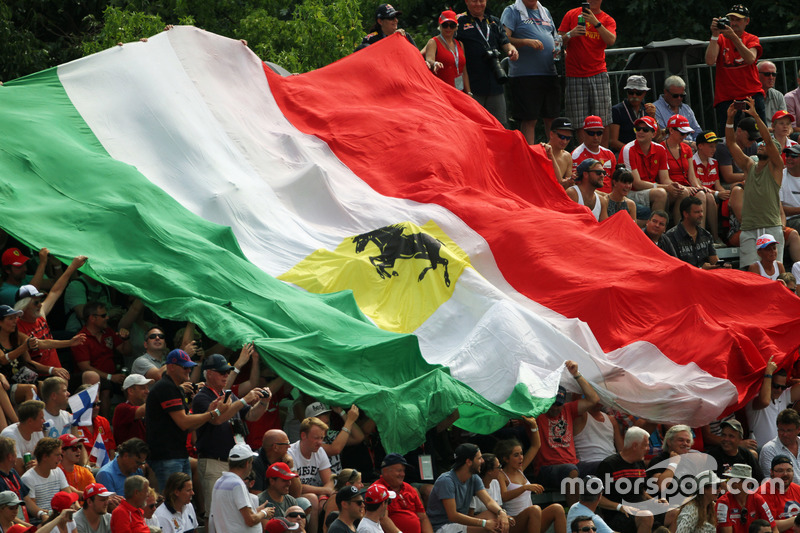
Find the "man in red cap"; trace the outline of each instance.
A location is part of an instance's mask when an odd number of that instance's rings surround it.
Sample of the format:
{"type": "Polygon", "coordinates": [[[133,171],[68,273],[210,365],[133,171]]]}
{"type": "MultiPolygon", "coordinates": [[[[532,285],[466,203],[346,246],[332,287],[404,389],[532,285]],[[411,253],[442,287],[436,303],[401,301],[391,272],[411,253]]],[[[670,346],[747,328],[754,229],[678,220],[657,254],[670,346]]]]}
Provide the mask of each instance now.
{"type": "Polygon", "coordinates": [[[635,120],[634,125],[636,139],[625,145],[620,152],[620,162],[626,166],[633,176],[633,190],[628,195],[638,206],[649,207],[652,211],[659,210],[666,210],[668,198],[677,198],[682,188],[679,184],[673,183],[669,180],[667,161],[667,153],[665,147],[653,142],[658,127],[655,119],[649,116],[644,116],[635,120]]]}
{"type": "Polygon", "coordinates": [[[396,498],[397,494],[381,484],[376,483],[371,485],[364,495],[365,507],[365,516],[360,522],[357,528],[357,533],[384,533],[380,524],[380,520],[386,516],[388,507],[391,500],[396,498]]]}
{"type": "Polygon", "coordinates": [[[44,286],[44,272],[49,252],[46,248],[42,248],[39,252],[39,263],[33,276],[27,274],[26,262],[31,258],[26,256],[17,248],[8,248],[0,257],[0,262],[2,265],[2,271],[3,283],[0,287],[0,304],[14,306],[16,291],[23,285],[28,284],[33,285],[38,289],[50,288],[51,282],[44,286]]]}
{"type": "Polygon", "coordinates": [[[297,500],[289,494],[290,485],[292,480],[298,477],[298,474],[294,473],[286,463],[282,462],[274,462],[267,468],[265,476],[268,486],[259,496],[259,504],[267,502],[275,508],[275,517],[284,517],[288,508],[297,505],[297,500]]]}
{"type": "MultiPolygon", "coordinates": [[[[600,117],[595,115],[586,116],[582,126],[583,134],[583,143],[572,152],[573,172],[575,172],[579,164],[586,159],[594,159],[602,163],[603,169],[605,169],[609,176],[613,173],[616,166],[616,157],[612,151],[600,145],[605,130],[604,125],[600,117]]],[[[603,187],[598,190],[607,194],[611,192],[611,180],[605,180],[603,187]]]]}
{"type": "Polygon", "coordinates": [[[80,464],[82,455],[85,451],[83,444],[85,440],[68,433],[58,436],[62,444],[62,457],[59,467],[63,472],[70,486],[81,492],[89,485],[94,483],[95,479],[90,470],[80,464]]]}
{"type": "Polygon", "coordinates": [[[107,490],[104,485],[97,483],[87,485],[83,493],[83,508],[74,514],[74,521],[79,531],[93,531],[97,533],[111,533],[111,527],[110,529],[111,516],[108,512],[109,497],[115,495],[115,493],[107,490]]]}

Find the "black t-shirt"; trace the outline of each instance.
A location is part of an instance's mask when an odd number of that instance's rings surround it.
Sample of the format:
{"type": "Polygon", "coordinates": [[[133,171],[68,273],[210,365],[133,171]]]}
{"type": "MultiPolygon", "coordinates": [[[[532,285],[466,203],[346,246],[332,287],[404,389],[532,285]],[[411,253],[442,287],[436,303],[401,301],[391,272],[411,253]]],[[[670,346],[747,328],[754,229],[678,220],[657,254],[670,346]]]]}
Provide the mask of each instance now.
{"type": "MultiPolygon", "coordinates": [[[[235,420],[245,415],[251,407],[247,406],[238,411],[229,421],[216,425],[209,422],[197,428],[197,436],[196,447],[201,458],[211,458],[226,462],[231,449],[234,445],[234,437],[230,420],[235,420]]],[[[192,404],[192,412],[196,414],[207,412],[209,406],[218,396],[213,390],[206,386],[195,395],[192,404]]],[[[239,401],[235,394],[231,393],[231,403],[239,401]]]]}
{"type": "Polygon", "coordinates": [[[328,529],[328,533],[353,533],[356,529],[351,529],[343,522],[337,518],[330,526],[328,529]]]}
{"type": "Polygon", "coordinates": [[[714,458],[717,463],[716,474],[721,477],[726,473],[729,472],[733,464],[748,464],[752,469],[752,476],[757,480],[762,480],[764,477],[758,461],[748,449],[740,446],[736,455],[732,456],[727,455],[720,446],[715,446],[707,450],[707,454],[714,458]]]}
{"type": "Polygon", "coordinates": [[[501,52],[500,61],[506,55],[503,51],[502,46],[510,42],[498,17],[485,14],[483,20],[477,20],[468,13],[463,13],[457,16],[459,25],[456,37],[463,45],[471,91],[477,95],[494,95],[503,93],[503,86],[497,82],[486,56],[486,51],[492,48],[501,52]]]}
{"type": "Polygon", "coordinates": [[[147,443],[150,449],[150,459],[157,460],[188,458],[188,453],[186,446],[188,432],[181,430],[168,413],[182,409],[188,413],[188,402],[181,388],[165,373],[160,380],[155,383],[147,398],[145,415],[146,425],[147,443]]]}
{"type": "MultiPolygon", "coordinates": [[[[637,503],[645,500],[646,476],[646,467],[643,461],[629,463],[622,458],[618,452],[603,460],[598,466],[595,475],[605,482],[607,476],[614,481],[606,485],[604,489],[604,496],[615,503],[620,503],[624,500],[631,503],[637,503]],[[616,482],[624,478],[630,479],[630,484],[625,483],[623,488],[631,487],[631,490],[624,490],[622,495],[617,489],[616,482]],[[639,488],[638,492],[633,492],[635,488],[639,488]]],[[[621,512],[616,511],[602,510],[607,522],[616,519],[617,515],[624,516],[621,512]]]]}

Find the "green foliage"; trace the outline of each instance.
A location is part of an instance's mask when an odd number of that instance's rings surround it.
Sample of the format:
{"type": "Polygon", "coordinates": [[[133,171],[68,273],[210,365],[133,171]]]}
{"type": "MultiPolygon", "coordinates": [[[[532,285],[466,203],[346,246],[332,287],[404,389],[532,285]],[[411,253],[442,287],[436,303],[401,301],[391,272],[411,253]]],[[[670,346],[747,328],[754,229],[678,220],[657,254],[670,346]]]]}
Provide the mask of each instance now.
{"type": "Polygon", "coordinates": [[[305,0],[295,6],[290,20],[282,20],[274,14],[262,9],[253,12],[241,21],[236,37],[245,39],[252,50],[264,60],[274,62],[293,72],[303,72],[324,66],[351,53],[364,35],[358,0],[305,0]]]}
{"type": "Polygon", "coordinates": [[[110,6],[105,9],[103,16],[104,23],[101,30],[89,40],[83,43],[83,50],[86,55],[101,51],[120,43],[130,42],[149,37],[162,31],[166,25],[159,15],[149,15],[141,12],[121,10],[110,6]]]}
{"type": "Polygon", "coordinates": [[[42,42],[29,30],[18,28],[11,19],[11,11],[6,4],[0,4],[0,55],[3,59],[0,71],[0,81],[14,79],[22,75],[48,67],[49,55],[42,42]]]}

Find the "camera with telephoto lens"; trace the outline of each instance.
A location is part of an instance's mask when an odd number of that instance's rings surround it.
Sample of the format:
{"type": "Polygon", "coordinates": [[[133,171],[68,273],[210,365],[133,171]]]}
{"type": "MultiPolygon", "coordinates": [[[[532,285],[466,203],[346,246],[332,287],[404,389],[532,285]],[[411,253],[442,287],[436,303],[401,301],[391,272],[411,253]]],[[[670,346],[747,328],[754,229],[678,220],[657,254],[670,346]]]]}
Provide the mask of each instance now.
{"type": "Polygon", "coordinates": [[[730,25],[730,21],[728,17],[726,16],[722,16],[717,19],[717,26],[720,30],[724,29],[730,25]]]}
{"type": "Polygon", "coordinates": [[[500,84],[504,84],[508,81],[508,77],[505,71],[500,64],[500,59],[502,55],[500,51],[496,49],[489,49],[485,51],[484,58],[487,62],[495,77],[496,81],[500,84]]]}
{"type": "Polygon", "coordinates": [[[233,418],[229,420],[232,432],[235,435],[239,435],[245,439],[249,434],[249,430],[243,421],[239,418],[233,418]]]}

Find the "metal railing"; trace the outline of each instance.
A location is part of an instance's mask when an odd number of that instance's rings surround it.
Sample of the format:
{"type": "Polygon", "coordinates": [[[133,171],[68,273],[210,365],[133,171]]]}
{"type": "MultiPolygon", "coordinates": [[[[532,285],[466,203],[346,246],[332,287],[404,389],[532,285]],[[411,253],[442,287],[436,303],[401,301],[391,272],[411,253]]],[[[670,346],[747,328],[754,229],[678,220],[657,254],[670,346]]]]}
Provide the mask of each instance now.
{"type": "MultiPolygon", "coordinates": [[[[680,75],[686,83],[686,103],[691,106],[701,125],[706,129],[715,129],[715,118],[713,106],[714,88],[714,67],[706,65],[703,60],[697,63],[698,55],[704,57],[706,42],[688,41],[682,50],[677,47],[666,48],[644,47],[612,48],[605,51],[609,65],[618,64],[624,61],[625,66],[618,70],[609,70],[612,100],[612,105],[621,101],[624,97],[623,88],[628,77],[633,74],[644,75],[651,89],[646,101],[655,101],[663,93],[663,82],[670,75],[680,75]],[[630,68],[631,59],[638,54],[651,54],[660,65],[648,68],[630,68]],[[678,61],[674,54],[682,54],[678,61]]],[[[800,67],[800,50],[794,55],[786,55],[786,44],[800,42],[800,34],[763,37],[759,38],[764,52],[761,59],[768,59],[776,64],[778,75],[775,88],[784,94],[797,87],[798,71],[800,67]],[[781,55],[776,57],[770,54],[781,55]]]]}

